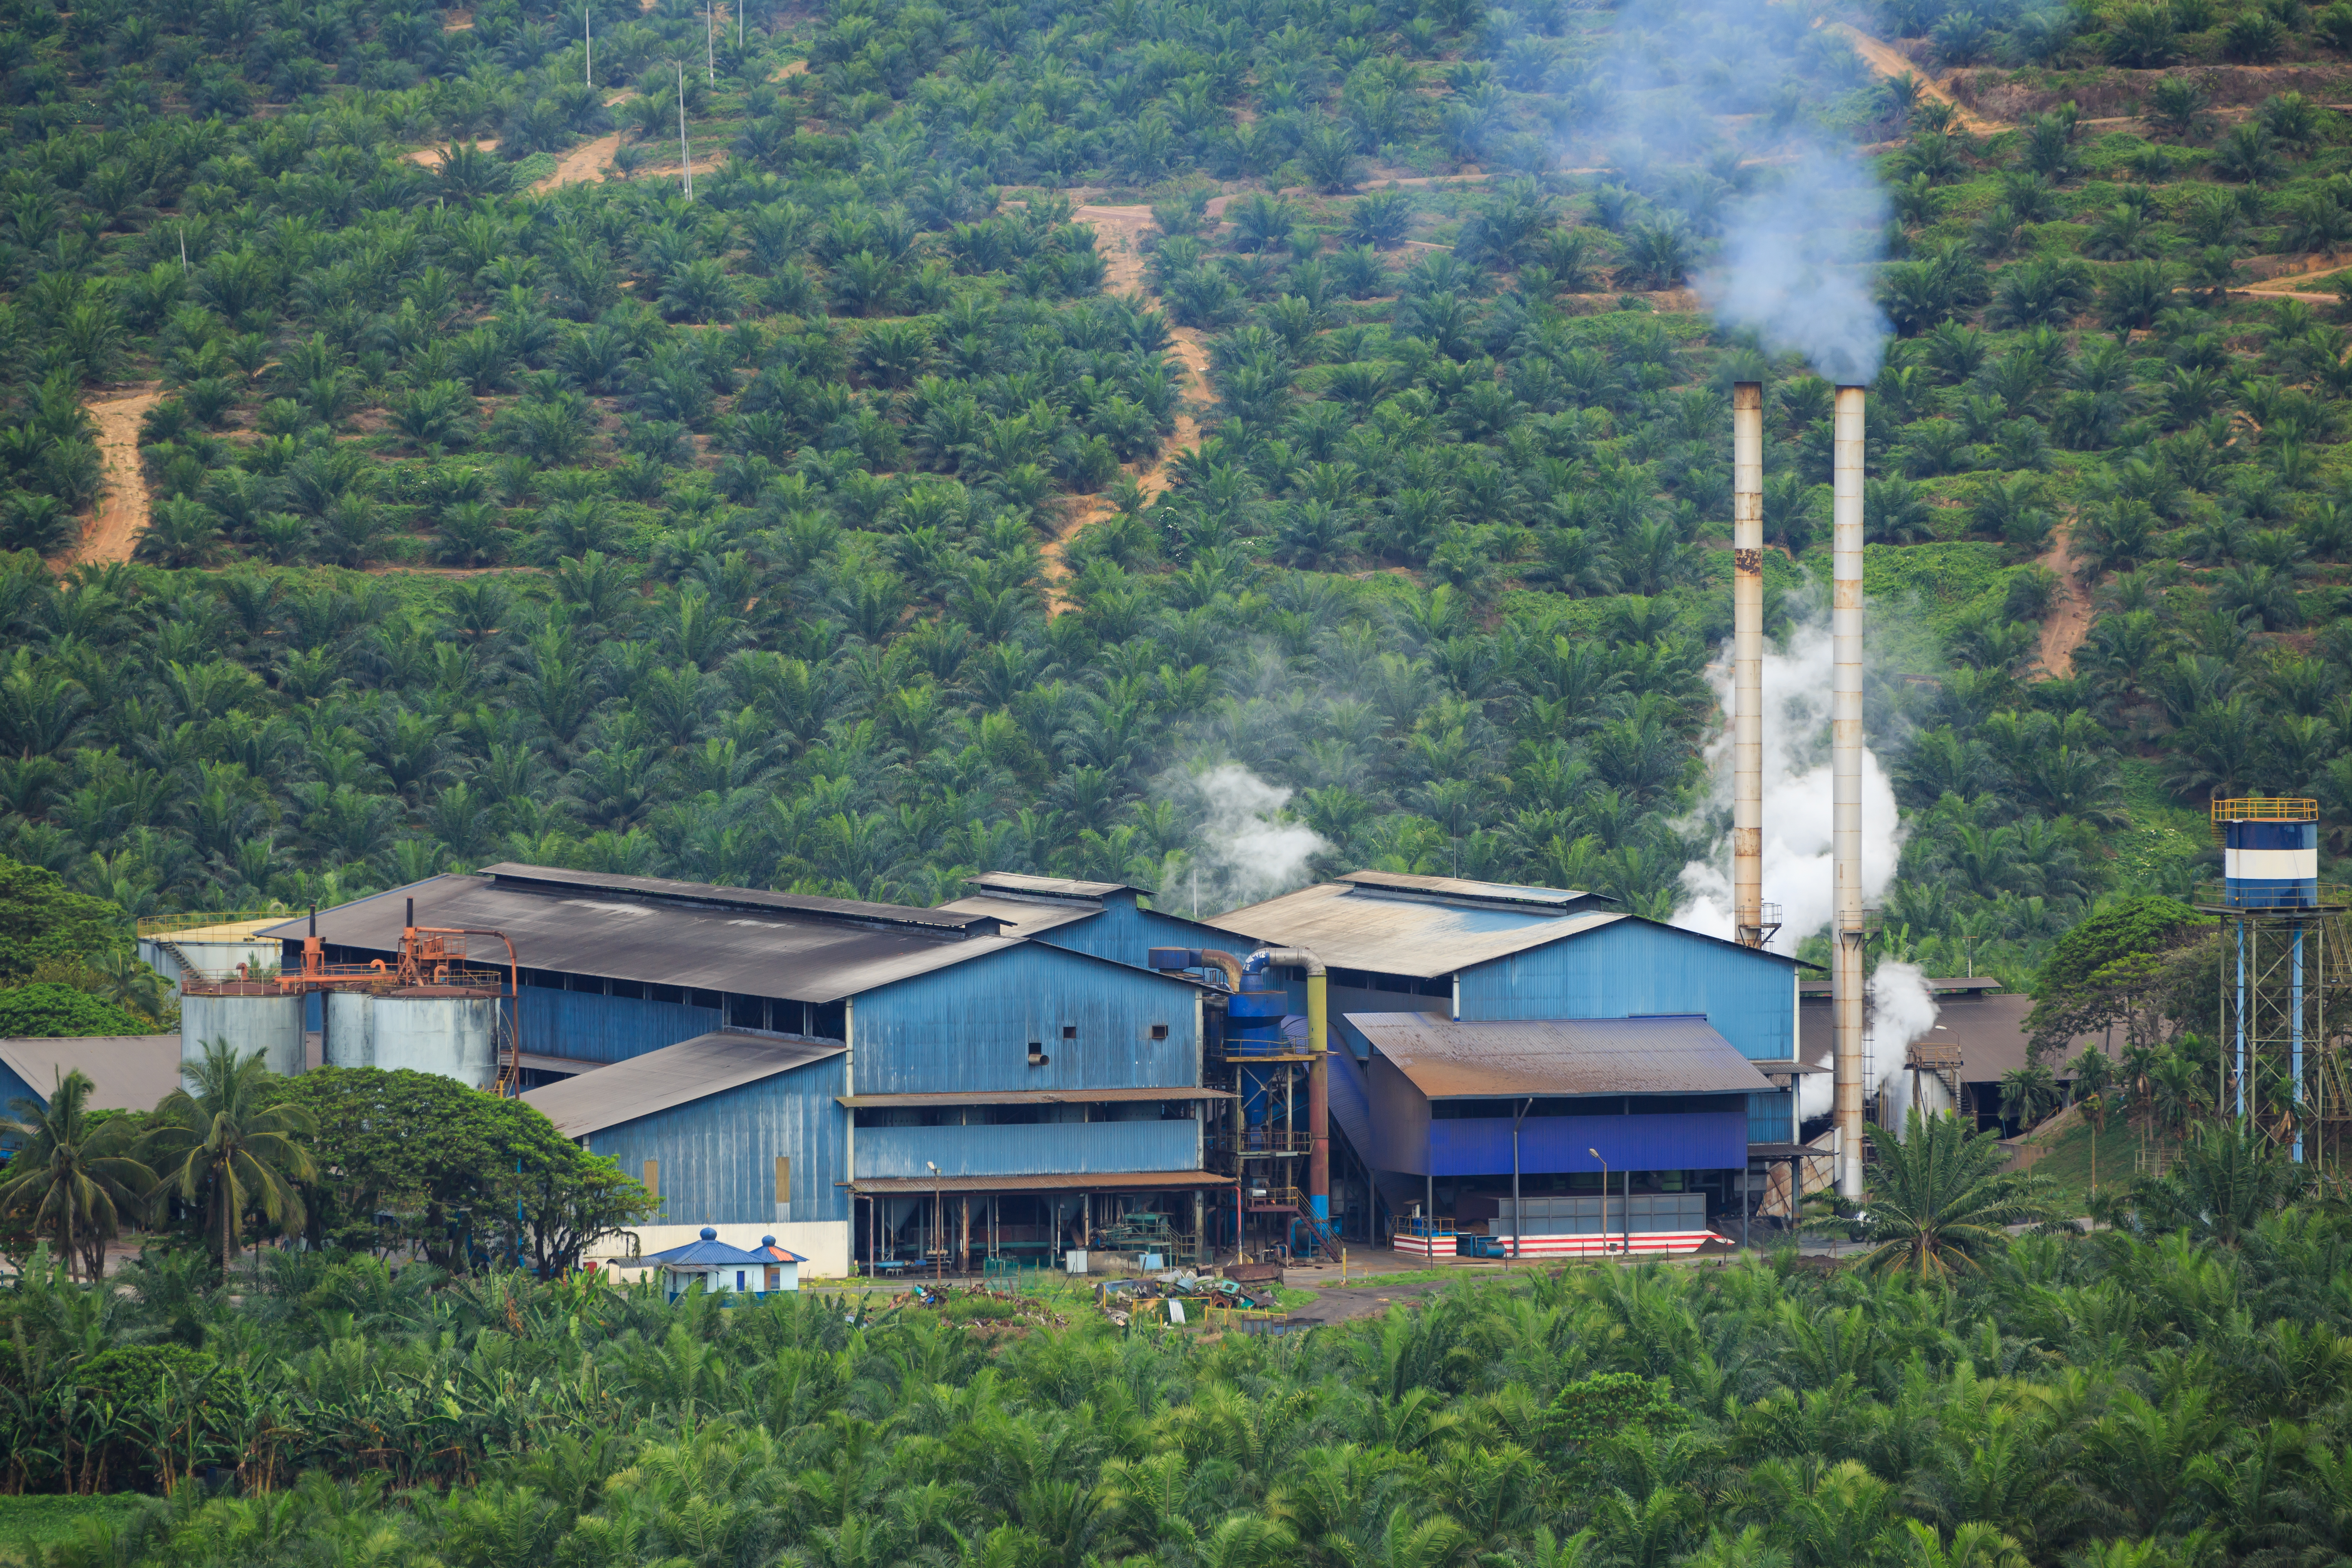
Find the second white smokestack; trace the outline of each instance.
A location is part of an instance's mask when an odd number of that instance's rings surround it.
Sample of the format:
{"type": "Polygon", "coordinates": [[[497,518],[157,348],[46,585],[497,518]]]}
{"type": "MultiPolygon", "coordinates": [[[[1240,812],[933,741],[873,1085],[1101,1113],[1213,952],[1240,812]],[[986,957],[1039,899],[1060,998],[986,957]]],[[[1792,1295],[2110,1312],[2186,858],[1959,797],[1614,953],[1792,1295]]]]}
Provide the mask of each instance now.
{"type": "Polygon", "coordinates": [[[1740,381],[1733,385],[1734,706],[1733,720],[1733,922],[1738,942],[1759,948],[1765,940],[1761,892],[1762,829],[1761,826],[1763,580],[1762,575],[1762,384],[1740,381]]]}
{"type": "Polygon", "coordinates": [[[1833,771],[1832,860],[1834,882],[1832,998],[1834,1037],[1834,1123],[1838,1135],[1840,1194],[1851,1199],[1863,1197],[1864,1025],[1862,789],[1863,718],[1864,388],[1846,384],[1836,391],[1833,435],[1833,555],[1832,742],[1833,771]]]}

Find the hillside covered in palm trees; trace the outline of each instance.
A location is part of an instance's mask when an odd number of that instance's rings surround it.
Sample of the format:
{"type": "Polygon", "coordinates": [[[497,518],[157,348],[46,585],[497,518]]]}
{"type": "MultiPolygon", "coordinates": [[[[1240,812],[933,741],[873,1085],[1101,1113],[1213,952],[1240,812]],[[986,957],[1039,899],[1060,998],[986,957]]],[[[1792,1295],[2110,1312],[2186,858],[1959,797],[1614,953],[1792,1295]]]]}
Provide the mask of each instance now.
{"type": "Polygon", "coordinates": [[[138,913],[324,900],[500,858],[935,902],[980,868],[1045,870],[1218,891],[1234,811],[1286,810],[1321,837],[1315,868],[1373,866],[1597,888],[1665,917],[1719,836],[1700,753],[1719,721],[1705,668],[1727,626],[1727,384],[1768,380],[1768,574],[1780,633],[1818,614],[1825,553],[1828,384],[1697,308],[1727,222],[1771,192],[1803,138],[1856,148],[1886,194],[1885,224],[1855,231],[1895,334],[1872,401],[1873,732],[1907,816],[1889,949],[1952,973],[1972,958],[2022,984],[2050,940],[2106,893],[2187,890],[2209,853],[2195,810],[2209,790],[2316,790],[2348,826],[2339,398],[2347,377],[2326,265],[2348,234],[2336,13],[2209,6],[1730,13],[1291,4],[696,10],[685,5],[77,7],[19,0],[6,14],[6,489],[0,783],[8,852],[138,913]],[[1262,780],[1242,806],[1196,781],[1226,762],[1262,780]]]}

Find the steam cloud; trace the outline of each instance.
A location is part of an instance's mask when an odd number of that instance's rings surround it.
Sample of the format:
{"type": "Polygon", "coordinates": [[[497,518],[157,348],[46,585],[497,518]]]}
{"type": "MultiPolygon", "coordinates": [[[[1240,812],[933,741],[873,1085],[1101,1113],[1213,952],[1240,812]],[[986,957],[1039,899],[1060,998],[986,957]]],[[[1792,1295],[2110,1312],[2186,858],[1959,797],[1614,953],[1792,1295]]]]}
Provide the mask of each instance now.
{"type": "MultiPolygon", "coordinates": [[[[1817,622],[1800,626],[1783,652],[1767,649],[1762,661],[1763,720],[1762,795],[1763,822],[1762,898],[1782,907],[1782,928],[1770,945],[1791,954],[1799,942],[1825,927],[1834,912],[1832,847],[1833,777],[1828,734],[1834,649],[1829,627],[1817,622]]],[[[1882,899],[1897,868],[1903,837],[1892,785],[1871,749],[1863,753],[1863,882],[1865,902],[1882,899]]],[[[1692,899],[1674,918],[1675,926],[1727,939],[1734,935],[1730,845],[1727,835],[1706,858],[1685,866],[1680,881],[1692,899]]],[[[1727,812],[1732,797],[1732,737],[1727,726],[1707,749],[1712,801],[1727,812]]],[[[1727,657],[1712,669],[1711,679],[1726,712],[1731,710],[1734,673],[1727,657]]]]}
{"type": "MultiPolygon", "coordinates": [[[[1869,988],[1871,1058],[1882,1094],[1881,1122],[1899,1132],[1910,1102],[1912,1076],[1904,1067],[1906,1047],[1934,1030],[1939,1011],[1920,968],[1906,962],[1882,961],[1872,973],[1869,988]]],[[[1951,1100],[1940,1079],[1923,1072],[1920,1078],[1924,1113],[1951,1109],[1951,1100]]]]}
{"type": "Polygon", "coordinates": [[[1877,182],[1851,149],[1807,136],[1798,142],[1796,162],[1770,173],[1756,191],[1728,208],[1720,263],[1694,279],[1696,289],[1722,326],[1754,331],[1769,353],[1798,352],[1825,378],[1841,385],[1867,384],[1879,371],[1890,324],[1871,294],[1872,263],[1881,259],[1888,204],[1877,182]]]}
{"type": "Polygon", "coordinates": [[[1310,858],[1330,847],[1307,825],[1283,814],[1292,792],[1265,781],[1238,763],[1226,763],[1179,777],[1171,793],[1199,819],[1193,837],[1197,846],[1187,872],[1161,892],[1163,906],[1190,911],[1192,894],[1192,871],[1198,871],[1200,910],[1210,914],[1261,901],[1306,884],[1310,858]]]}

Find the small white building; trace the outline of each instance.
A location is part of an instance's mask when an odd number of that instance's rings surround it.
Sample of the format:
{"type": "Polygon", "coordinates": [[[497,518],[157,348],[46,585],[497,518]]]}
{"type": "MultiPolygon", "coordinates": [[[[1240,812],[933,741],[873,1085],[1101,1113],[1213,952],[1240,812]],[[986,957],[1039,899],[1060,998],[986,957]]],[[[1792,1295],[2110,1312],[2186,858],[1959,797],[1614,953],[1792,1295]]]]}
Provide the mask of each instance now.
{"type": "Polygon", "coordinates": [[[719,1240],[715,1227],[704,1226],[696,1241],[634,1261],[640,1266],[659,1268],[665,1277],[666,1293],[672,1300],[687,1293],[698,1280],[709,1294],[730,1292],[753,1295],[799,1289],[799,1266],[807,1259],[776,1245],[773,1236],[764,1236],[758,1249],[740,1249],[719,1240]]]}

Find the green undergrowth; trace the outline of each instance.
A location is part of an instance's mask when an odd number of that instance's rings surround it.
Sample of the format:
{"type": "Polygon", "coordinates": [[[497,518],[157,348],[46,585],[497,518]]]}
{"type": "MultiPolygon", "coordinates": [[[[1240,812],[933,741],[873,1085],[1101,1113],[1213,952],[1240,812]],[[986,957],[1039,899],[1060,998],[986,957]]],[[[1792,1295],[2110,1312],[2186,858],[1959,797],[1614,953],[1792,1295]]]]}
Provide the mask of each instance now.
{"type": "Polygon", "coordinates": [[[0,1564],[30,1562],[30,1548],[51,1546],[68,1540],[85,1523],[108,1521],[127,1516],[141,1500],[131,1495],[71,1496],[47,1495],[40,1496],[0,1496],[0,1564]]]}

